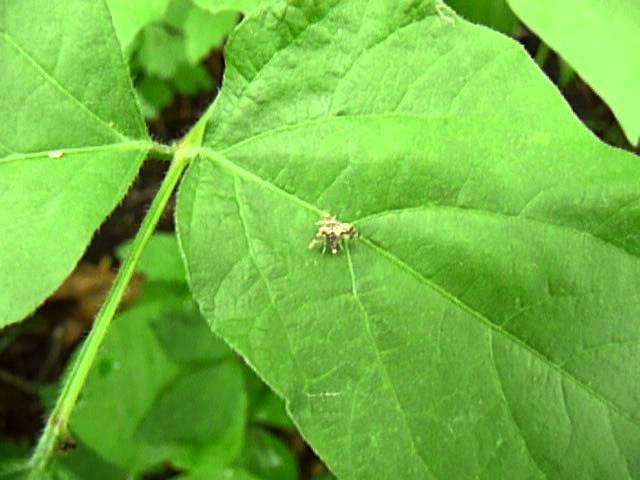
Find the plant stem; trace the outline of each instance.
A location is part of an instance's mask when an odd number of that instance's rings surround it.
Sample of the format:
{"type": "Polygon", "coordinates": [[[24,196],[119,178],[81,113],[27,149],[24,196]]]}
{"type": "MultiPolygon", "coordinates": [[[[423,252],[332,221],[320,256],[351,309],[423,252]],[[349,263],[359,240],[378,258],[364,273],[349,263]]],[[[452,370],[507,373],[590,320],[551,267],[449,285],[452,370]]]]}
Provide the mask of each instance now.
{"type": "Polygon", "coordinates": [[[165,145],[154,142],[149,152],[150,157],[162,160],[171,161],[174,157],[176,151],[176,147],[172,145],[172,146],[165,145]]]}
{"type": "Polygon", "coordinates": [[[190,160],[189,153],[178,148],[174,153],[173,160],[160,188],[155,197],[134,239],[131,250],[121,267],[87,338],[81,348],[66,377],[60,394],[47,422],[43,433],[29,462],[31,470],[30,479],[39,479],[50,462],[60,441],[67,435],[67,428],[70,416],[107,332],[113,317],[133,275],[136,266],[185,168],[190,160]]]}

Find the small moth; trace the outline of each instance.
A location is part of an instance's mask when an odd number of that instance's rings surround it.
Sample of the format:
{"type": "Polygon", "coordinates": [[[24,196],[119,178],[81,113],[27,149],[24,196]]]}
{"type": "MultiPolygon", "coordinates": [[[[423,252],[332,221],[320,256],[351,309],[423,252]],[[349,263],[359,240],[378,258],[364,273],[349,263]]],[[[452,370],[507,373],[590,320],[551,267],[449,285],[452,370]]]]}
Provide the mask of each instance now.
{"type": "Polygon", "coordinates": [[[359,233],[353,225],[349,223],[344,223],[337,220],[334,216],[326,212],[321,221],[317,222],[319,226],[316,235],[309,245],[309,249],[313,249],[322,244],[322,253],[325,253],[327,246],[331,249],[331,253],[335,255],[343,246],[345,240],[355,239],[359,237],[359,233]]]}
{"type": "Polygon", "coordinates": [[[64,154],[64,151],[62,150],[54,150],[48,152],[48,158],[56,160],[62,158],[64,154]]]}

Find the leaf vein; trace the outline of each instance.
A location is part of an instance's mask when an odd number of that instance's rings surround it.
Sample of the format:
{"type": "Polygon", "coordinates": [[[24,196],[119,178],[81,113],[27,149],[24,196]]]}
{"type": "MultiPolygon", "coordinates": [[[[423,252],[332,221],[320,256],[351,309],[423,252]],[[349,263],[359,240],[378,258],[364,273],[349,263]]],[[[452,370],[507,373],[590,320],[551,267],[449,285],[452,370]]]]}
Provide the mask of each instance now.
{"type": "MultiPolygon", "coordinates": [[[[623,418],[640,430],[640,423],[612,401],[595,390],[576,377],[570,372],[561,368],[560,366],[525,342],[491,321],[481,313],[439,285],[433,282],[411,267],[405,262],[377,244],[361,235],[359,241],[368,246],[375,252],[395,265],[452,303],[476,318],[487,327],[499,333],[519,347],[548,366],[560,376],[570,381],[575,385],[586,392],[609,409],[614,411],[623,418]]],[[[236,165],[220,154],[208,149],[203,149],[203,153],[211,160],[227,167],[230,172],[254,182],[273,192],[283,196],[301,207],[316,213],[323,214],[319,208],[269,182],[253,173],[246,170],[236,165]]]]}
{"type": "MultiPolygon", "coordinates": [[[[308,127],[347,121],[356,120],[387,119],[399,121],[404,119],[427,120],[446,120],[452,118],[452,115],[432,115],[432,116],[406,112],[387,112],[383,113],[348,114],[336,115],[327,115],[320,117],[286,125],[272,129],[266,130],[227,146],[217,151],[218,153],[226,156],[241,147],[259,140],[280,134],[308,127]]],[[[471,114],[464,117],[487,117],[487,114],[471,114]]],[[[463,116],[456,114],[457,118],[463,116]]]]}
{"type": "Polygon", "coordinates": [[[491,363],[492,364],[496,379],[500,397],[504,403],[505,408],[514,425],[518,431],[522,442],[523,449],[529,459],[539,472],[546,476],[537,463],[532,454],[526,438],[513,413],[512,409],[505,392],[502,380],[494,355],[494,350],[493,343],[495,330],[491,330],[489,340],[489,348],[491,363]]]}
{"type": "Polygon", "coordinates": [[[428,474],[437,479],[431,470],[423,457],[418,451],[413,432],[407,419],[406,414],[401,404],[396,387],[389,373],[385,363],[382,357],[371,328],[371,324],[368,312],[359,296],[357,289],[357,284],[349,247],[347,246],[345,250],[350,278],[353,298],[362,314],[367,334],[376,356],[376,360],[393,396],[410,441],[411,447],[415,455],[420,461],[428,474]]]}
{"type": "Polygon", "coordinates": [[[473,316],[490,329],[499,333],[512,342],[559,374],[560,377],[568,380],[578,387],[586,392],[605,406],[619,415],[640,430],[640,424],[617,405],[607,398],[600,394],[576,377],[570,372],[561,368],[560,366],[525,342],[491,321],[481,313],[476,310],[440,286],[431,281],[397,257],[368,239],[360,236],[360,241],[367,245],[391,262],[407,273],[426,285],[460,308],[473,316]]]}
{"type": "MultiPolygon", "coordinates": [[[[146,152],[151,148],[152,143],[143,141],[130,141],[110,144],[68,148],[52,149],[53,150],[59,150],[63,152],[64,157],[75,155],[105,151],[117,151],[124,152],[141,150],[146,152]]],[[[0,157],[0,164],[18,161],[29,160],[37,160],[48,159],[51,150],[46,151],[28,152],[15,152],[4,157],[0,157]]]]}
{"type": "Polygon", "coordinates": [[[491,218],[521,219],[522,221],[547,227],[553,227],[579,234],[586,235],[590,239],[614,249],[620,251],[634,259],[639,259],[639,257],[623,247],[603,238],[597,236],[589,231],[580,229],[570,225],[552,222],[525,215],[494,211],[478,208],[455,206],[436,204],[413,206],[412,207],[387,210],[362,217],[352,221],[360,224],[372,221],[388,215],[393,215],[412,211],[429,210],[452,210],[458,213],[464,213],[480,215],[491,218]]]}
{"type": "Polygon", "coordinates": [[[21,56],[39,73],[41,77],[76,105],[83,112],[104,127],[111,133],[116,135],[119,139],[126,140],[127,136],[115,128],[88,107],[61,84],[34,59],[32,55],[11,38],[7,32],[0,32],[0,37],[21,56]]]}
{"type": "Polygon", "coordinates": [[[274,296],[269,282],[266,276],[260,266],[255,253],[248,226],[248,222],[243,209],[240,194],[239,180],[236,176],[234,179],[234,196],[247,246],[249,257],[261,280],[265,287],[270,304],[283,329],[288,350],[295,367],[299,374],[304,380],[304,376],[296,361],[296,358],[288,331],[285,324],[281,313],[276,304],[274,296]]]}

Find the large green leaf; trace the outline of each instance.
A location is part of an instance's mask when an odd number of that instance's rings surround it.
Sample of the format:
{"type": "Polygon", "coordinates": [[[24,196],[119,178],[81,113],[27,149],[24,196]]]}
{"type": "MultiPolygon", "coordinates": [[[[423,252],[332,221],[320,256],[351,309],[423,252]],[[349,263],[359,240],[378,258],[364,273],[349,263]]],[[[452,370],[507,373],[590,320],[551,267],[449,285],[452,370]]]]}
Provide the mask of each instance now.
{"type": "Polygon", "coordinates": [[[204,57],[208,54],[211,49],[221,46],[225,39],[233,29],[237,23],[240,15],[234,11],[226,11],[213,15],[209,12],[194,6],[189,11],[183,25],[185,36],[185,49],[188,61],[192,64],[196,64],[204,57]]]}
{"type": "Polygon", "coordinates": [[[226,83],[212,109],[201,155],[191,166],[179,193],[177,213],[179,236],[193,293],[214,330],[232,344],[283,397],[302,432],[339,478],[638,478],[640,467],[640,259],[640,161],[631,154],[604,146],[579,123],[559,94],[520,46],[503,36],[461,20],[440,3],[411,0],[300,0],[279,3],[244,22],[228,42],[226,83]],[[338,256],[307,250],[321,214],[327,210],[356,225],[362,236],[338,256]]]}
{"type": "Polygon", "coordinates": [[[24,318],[63,280],[83,253],[94,231],[122,197],[136,174],[150,143],[135,99],[126,67],[105,6],[102,1],[71,0],[54,3],[42,0],[8,0],[0,4],[0,63],[3,73],[0,77],[0,249],[0,327],[24,318]]]}
{"type": "Polygon", "coordinates": [[[610,106],[621,125],[629,141],[636,146],[640,141],[640,61],[637,54],[640,50],[640,3],[636,0],[538,0],[508,0],[509,4],[522,21],[563,57],[603,99],[610,106]]]}

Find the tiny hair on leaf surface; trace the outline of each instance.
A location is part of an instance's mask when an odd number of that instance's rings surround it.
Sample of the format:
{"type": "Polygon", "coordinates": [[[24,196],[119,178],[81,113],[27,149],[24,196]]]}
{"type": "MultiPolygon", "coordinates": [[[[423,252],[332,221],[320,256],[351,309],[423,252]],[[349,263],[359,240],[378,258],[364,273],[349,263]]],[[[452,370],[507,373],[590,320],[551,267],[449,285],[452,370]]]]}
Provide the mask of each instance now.
{"type": "Polygon", "coordinates": [[[231,37],[226,52],[227,71],[222,91],[211,108],[200,154],[189,168],[178,195],[177,228],[193,294],[214,331],[228,341],[283,398],[299,430],[340,479],[398,478],[637,478],[640,471],[640,230],[640,163],[634,155],[602,145],[580,122],[521,46],[504,36],[462,20],[440,2],[408,0],[277,1],[244,21],[231,37]],[[328,206],[357,227],[363,237],[343,255],[325,256],[308,251],[309,231],[328,206]]]}
{"type": "Polygon", "coordinates": [[[94,232],[125,194],[151,145],[133,93],[131,81],[104,1],[88,2],[77,0],[50,3],[43,0],[7,0],[0,9],[0,65],[9,75],[0,75],[0,219],[2,261],[0,265],[0,327],[22,319],[34,310],[67,276],[86,248],[94,232]]]}

